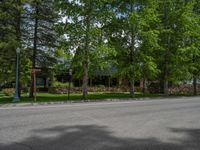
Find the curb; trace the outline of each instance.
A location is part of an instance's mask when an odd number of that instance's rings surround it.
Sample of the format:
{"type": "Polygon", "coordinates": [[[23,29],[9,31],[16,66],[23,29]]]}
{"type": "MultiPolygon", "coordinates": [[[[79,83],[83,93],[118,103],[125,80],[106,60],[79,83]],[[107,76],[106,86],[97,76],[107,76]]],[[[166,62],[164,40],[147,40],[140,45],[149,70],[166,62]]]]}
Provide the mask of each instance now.
{"type": "MultiPolygon", "coordinates": [[[[168,97],[160,96],[158,97],[152,97],[138,98],[134,98],[118,99],[103,99],[97,100],[99,99],[95,100],[74,100],[68,101],[52,102],[36,102],[24,103],[20,103],[0,104],[0,108],[13,107],[21,107],[36,106],[40,106],[57,105],[72,104],[76,104],[93,103],[110,102],[118,102],[131,101],[129,102],[134,101],[138,101],[155,100],[163,100],[167,99],[171,100],[176,99],[184,99],[189,97],[187,96],[178,96],[168,97]]],[[[189,98],[200,98],[200,96],[192,96],[189,98]]]]}

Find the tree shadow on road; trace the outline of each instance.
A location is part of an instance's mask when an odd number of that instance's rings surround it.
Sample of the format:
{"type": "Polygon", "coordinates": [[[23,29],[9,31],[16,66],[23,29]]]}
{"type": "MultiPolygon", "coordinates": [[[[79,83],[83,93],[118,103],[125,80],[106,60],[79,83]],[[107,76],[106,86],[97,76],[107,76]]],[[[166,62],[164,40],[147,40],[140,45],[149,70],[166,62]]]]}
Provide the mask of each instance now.
{"type": "Polygon", "coordinates": [[[32,136],[18,143],[14,143],[9,145],[0,144],[0,150],[200,150],[200,129],[168,129],[172,132],[178,133],[186,135],[184,139],[177,141],[172,142],[174,143],[167,143],[163,142],[158,139],[154,138],[139,139],[129,138],[119,138],[113,135],[107,128],[103,126],[89,125],[84,125],[80,126],[59,126],[47,129],[33,130],[32,136]]]}

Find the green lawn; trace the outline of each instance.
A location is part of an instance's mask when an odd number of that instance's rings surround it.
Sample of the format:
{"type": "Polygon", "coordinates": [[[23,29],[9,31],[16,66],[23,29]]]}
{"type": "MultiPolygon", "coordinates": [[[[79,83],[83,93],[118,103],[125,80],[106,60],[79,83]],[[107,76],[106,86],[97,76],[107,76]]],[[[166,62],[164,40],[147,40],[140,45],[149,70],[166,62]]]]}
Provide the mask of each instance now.
{"type": "MultiPolygon", "coordinates": [[[[89,93],[88,100],[97,100],[114,99],[126,99],[131,98],[129,93],[128,92],[118,93],[107,93],[99,92],[97,93],[89,93]]],[[[58,94],[42,93],[38,93],[37,96],[37,101],[35,102],[61,102],[68,101],[68,95],[66,94],[58,94]]],[[[5,97],[0,91],[0,104],[7,104],[12,103],[12,97],[5,97]]],[[[144,94],[137,92],[135,98],[139,98],[150,97],[150,98],[162,96],[162,94],[144,94]]],[[[30,98],[29,98],[27,94],[22,94],[22,97],[20,103],[35,103],[34,99],[30,98]]],[[[82,99],[82,95],[81,93],[79,94],[70,94],[70,102],[71,100],[76,101],[81,101],[82,99]]],[[[175,95],[171,95],[170,97],[179,96],[192,96],[192,94],[179,94],[175,95]]]]}
{"type": "MultiPolygon", "coordinates": [[[[89,93],[88,99],[91,100],[111,99],[125,99],[130,98],[130,96],[128,92],[120,93],[102,93],[98,92],[100,93],[89,93]]],[[[38,93],[37,96],[37,102],[51,102],[68,101],[68,95],[66,94],[56,94],[42,93],[38,93]]],[[[12,103],[12,97],[5,97],[1,92],[0,95],[0,104],[3,104],[12,103]]],[[[20,103],[28,103],[33,102],[34,104],[34,100],[28,97],[27,95],[23,94],[21,99],[20,103]]],[[[161,96],[158,94],[145,94],[145,95],[141,93],[136,93],[136,98],[143,97],[156,97],[161,96]]],[[[70,100],[77,101],[83,100],[82,99],[82,95],[80,94],[71,94],[70,96],[70,100]]]]}

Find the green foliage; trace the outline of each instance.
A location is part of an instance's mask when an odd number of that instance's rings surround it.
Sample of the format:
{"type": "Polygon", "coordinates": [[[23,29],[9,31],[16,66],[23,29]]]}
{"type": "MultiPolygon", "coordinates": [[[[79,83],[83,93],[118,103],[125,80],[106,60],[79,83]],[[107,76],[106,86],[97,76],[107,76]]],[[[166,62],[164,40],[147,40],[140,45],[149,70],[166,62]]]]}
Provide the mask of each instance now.
{"type": "Polygon", "coordinates": [[[16,23],[17,13],[17,8],[16,2],[12,3],[11,1],[0,1],[0,65],[0,82],[3,81],[10,81],[13,79],[15,64],[14,66],[15,56],[15,50],[18,45],[19,47],[19,41],[17,38],[17,33],[16,29],[17,25],[16,23]]]}
{"type": "Polygon", "coordinates": [[[158,37],[159,39],[159,46],[155,56],[156,60],[156,64],[158,65],[158,69],[160,70],[159,74],[159,78],[165,83],[165,90],[167,88],[168,82],[176,84],[182,82],[186,80],[191,80],[192,76],[191,68],[196,68],[191,64],[195,61],[193,60],[194,55],[193,51],[196,49],[197,54],[199,52],[198,47],[195,43],[196,37],[198,40],[199,34],[199,27],[197,22],[199,22],[194,12],[195,1],[186,1],[172,0],[164,1],[160,0],[158,10],[160,15],[159,16],[160,22],[158,23],[159,31],[158,37]]]}
{"type": "Polygon", "coordinates": [[[5,88],[7,89],[3,89],[2,92],[5,96],[13,96],[15,92],[15,89],[11,88],[5,88]]]}
{"type": "Polygon", "coordinates": [[[55,74],[59,74],[58,75],[63,73],[64,72],[70,71],[69,70],[71,64],[72,56],[73,58],[72,54],[65,50],[64,51],[64,47],[61,48],[56,50],[55,52],[55,56],[57,60],[57,62],[53,67],[53,72],[54,70],[55,74]]]}
{"type": "Polygon", "coordinates": [[[94,77],[94,76],[98,75],[98,72],[104,72],[104,74],[112,76],[113,75],[112,68],[112,67],[116,65],[116,61],[117,60],[113,59],[116,55],[117,54],[115,49],[106,45],[99,45],[98,47],[97,45],[95,52],[91,54],[90,64],[89,71],[89,75],[90,77],[94,77]]]}
{"type": "MultiPolygon", "coordinates": [[[[84,89],[87,89],[87,81],[89,77],[92,78],[100,72],[110,76],[113,75],[112,68],[116,68],[117,72],[119,76],[128,80],[134,86],[134,81],[143,79],[164,82],[168,87],[168,81],[172,84],[178,84],[193,78],[198,78],[200,75],[200,2],[197,0],[188,1],[184,0],[132,0],[125,1],[93,0],[71,0],[63,1],[37,0],[33,1],[27,0],[15,1],[5,0],[0,2],[0,82],[7,82],[14,81],[15,77],[15,73],[16,47],[22,48],[20,70],[20,82],[24,85],[30,81],[31,68],[38,66],[46,69],[46,73],[53,72],[52,74],[60,74],[67,71],[71,66],[73,69],[74,77],[83,79],[84,89]]],[[[60,83],[55,83],[59,86],[67,86],[60,83]]]]}
{"type": "Polygon", "coordinates": [[[29,81],[30,83],[31,77],[32,65],[32,61],[30,59],[26,58],[21,57],[23,58],[21,58],[20,71],[20,82],[23,86],[27,84],[29,81]]]}
{"type": "MultiPolygon", "coordinates": [[[[33,98],[30,98],[25,95],[22,96],[20,103],[32,103],[49,102],[63,102],[63,101],[67,102],[69,100],[67,99],[68,95],[66,94],[58,94],[42,93],[38,93],[37,96],[37,101],[35,102],[33,98]]],[[[114,93],[100,92],[92,92],[94,93],[90,93],[90,94],[88,97],[89,100],[93,100],[94,101],[99,100],[106,101],[104,100],[115,99],[119,99],[123,100],[123,99],[127,100],[127,98],[131,98],[130,97],[129,93],[123,92],[118,93],[112,92],[114,93]]],[[[155,98],[161,96],[158,94],[145,94],[145,95],[140,93],[136,93],[136,97],[138,98],[149,97],[155,98]]],[[[82,101],[82,95],[80,94],[72,94],[74,93],[70,94],[70,101],[82,101]]],[[[5,104],[12,103],[12,98],[1,98],[0,96],[0,104],[5,104]]]]}
{"type": "Polygon", "coordinates": [[[110,26],[110,43],[116,50],[117,54],[115,58],[117,62],[118,74],[122,77],[128,79],[131,84],[132,91],[133,90],[132,86],[134,86],[134,80],[139,80],[143,78],[148,79],[155,79],[159,71],[156,63],[154,51],[156,51],[159,47],[158,40],[159,42],[159,34],[158,25],[160,21],[159,18],[159,14],[157,10],[158,6],[157,1],[150,1],[148,0],[144,1],[122,1],[119,8],[117,1],[114,5],[115,9],[112,10],[116,17],[113,17],[112,22],[110,26]]]}
{"type": "Polygon", "coordinates": [[[32,37],[30,36],[26,39],[27,45],[32,51],[31,55],[33,55],[32,58],[32,63],[33,67],[39,66],[44,68],[51,67],[56,63],[56,60],[54,56],[54,50],[57,45],[57,34],[55,30],[55,25],[59,18],[58,17],[58,13],[55,8],[54,1],[48,0],[38,0],[34,1],[29,1],[28,6],[31,7],[26,9],[27,23],[28,27],[29,25],[29,30],[26,32],[33,35],[32,37]],[[29,45],[28,42],[29,42],[33,43],[29,45]]]}
{"type": "Polygon", "coordinates": [[[68,83],[57,82],[59,81],[55,81],[51,83],[53,84],[50,86],[57,88],[68,88],[69,86],[69,84],[70,84],[71,87],[73,87],[73,83],[71,83],[66,82],[68,83]]]}
{"type": "MultiPolygon", "coordinates": [[[[74,75],[83,79],[83,97],[87,97],[88,78],[90,74],[94,74],[95,70],[96,70],[105,66],[105,64],[101,63],[97,63],[102,57],[106,57],[104,52],[99,50],[107,50],[99,47],[105,46],[105,37],[103,29],[108,20],[109,20],[107,11],[104,7],[107,1],[91,0],[83,0],[81,1],[58,1],[58,7],[60,11],[60,14],[66,18],[64,22],[62,22],[58,25],[58,29],[64,38],[66,42],[65,43],[65,47],[74,54],[74,58],[72,61],[72,65],[73,69],[77,74],[74,75]]],[[[109,52],[111,51],[106,51],[109,52]]]]}

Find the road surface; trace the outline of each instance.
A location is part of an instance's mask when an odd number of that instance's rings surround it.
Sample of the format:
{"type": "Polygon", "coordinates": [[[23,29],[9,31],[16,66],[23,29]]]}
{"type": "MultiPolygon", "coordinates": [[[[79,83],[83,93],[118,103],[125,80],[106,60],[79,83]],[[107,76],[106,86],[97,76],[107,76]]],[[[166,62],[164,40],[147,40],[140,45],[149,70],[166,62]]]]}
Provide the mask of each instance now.
{"type": "Polygon", "coordinates": [[[191,98],[168,99],[137,101],[113,102],[107,102],[76,104],[42,106],[10,107],[0,107],[0,150],[200,150],[200,97],[191,98]]]}

